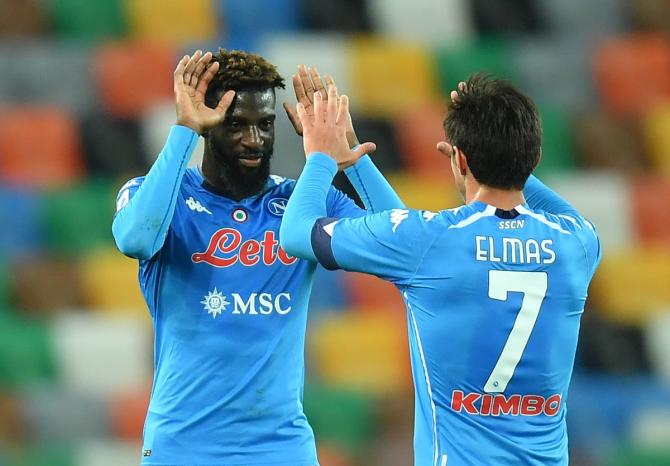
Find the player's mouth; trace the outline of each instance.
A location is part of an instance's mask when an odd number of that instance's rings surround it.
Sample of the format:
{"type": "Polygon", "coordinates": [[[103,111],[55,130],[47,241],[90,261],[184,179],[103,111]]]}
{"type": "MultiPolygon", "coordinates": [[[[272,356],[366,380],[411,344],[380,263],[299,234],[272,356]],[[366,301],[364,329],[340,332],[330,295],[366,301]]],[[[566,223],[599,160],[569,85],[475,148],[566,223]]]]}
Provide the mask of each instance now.
{"type": "Polygon", "coordinates": [[[263,153],[257,153],[255,154],[247,154],[243,155],[238,158],[240,164],[246,167],[253,168],[258,167],[262,163],[263,157],[263,153]]]}

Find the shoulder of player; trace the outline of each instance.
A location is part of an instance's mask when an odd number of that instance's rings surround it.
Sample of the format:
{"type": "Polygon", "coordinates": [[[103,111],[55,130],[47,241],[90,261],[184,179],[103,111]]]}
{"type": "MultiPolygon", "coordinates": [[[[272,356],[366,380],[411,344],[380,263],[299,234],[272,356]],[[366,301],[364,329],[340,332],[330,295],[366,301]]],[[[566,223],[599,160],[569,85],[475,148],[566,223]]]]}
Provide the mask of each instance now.
{"type": "Polygon", "coordinates": [[[524,208],[519,210],[521,213],[543,223],[549,227],[567,233],[577,233],[587,231],[596,232],[595,226],[589,221],[577,213],[573,214],[556,214],[540,210],[533,210],[524,208]]]}
{"type": "Polygon", "coordinates": [[[145,178],[145,176],[138,176],[140,177],[135,177],[125,182],[118,191],[119,194],[123,193],[127,189],[139,187],[143,182],[145,178]]]}

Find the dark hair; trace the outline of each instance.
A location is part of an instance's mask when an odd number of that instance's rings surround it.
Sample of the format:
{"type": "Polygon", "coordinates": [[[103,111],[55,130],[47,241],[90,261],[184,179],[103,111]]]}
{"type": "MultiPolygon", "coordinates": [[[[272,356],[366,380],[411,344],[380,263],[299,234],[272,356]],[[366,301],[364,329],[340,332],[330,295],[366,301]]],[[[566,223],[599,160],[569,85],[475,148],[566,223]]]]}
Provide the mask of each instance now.
{"type": "Polygon", "coordinates": [[[541,152],[542,127],[538,110],[532,100],[510,83],[484,74],[476,74],[469,77],[464,91],[458,90],[458,100],[450,104],[443,124],[448,141],[463,151],[467,158],[468,165],[474,177],[479,183],[493,188],[521,190],[538,162],[541,152]]]}
{"type": "Polygon", "coordinates": [[[259,55],[237,50],[228,50],[220,48],[213,56],[213,60],[220,63],[219,69],[209,85],[206,95],[206,101],[211,102],[224,91],[231,90],[239,91],[248,90],[264,90],[270,88],[285,87],[284,80],[278,72],[276,67],[259,55]]]}

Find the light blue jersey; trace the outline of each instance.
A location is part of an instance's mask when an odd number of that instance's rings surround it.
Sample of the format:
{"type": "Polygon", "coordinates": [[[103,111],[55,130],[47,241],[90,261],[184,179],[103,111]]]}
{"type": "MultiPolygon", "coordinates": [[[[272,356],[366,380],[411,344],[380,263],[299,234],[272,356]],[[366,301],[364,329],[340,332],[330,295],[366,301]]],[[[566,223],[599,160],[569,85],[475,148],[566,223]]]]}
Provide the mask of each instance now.
{"type": "Polygon", "coordinates": [[[314,225],[310,233],[312,252],[324,266],[374,274],[397,285],[406,303],[416,403],[414,448],[416,466],[543,465],[567,465],[566,401],[588,285],[600,259],[600,245],[594,227],[535,178],[527,186],[527,203],[506,212],[478,201],[456,209],[437,212],[396,209],[355,219],[324,218],[323,186],[318,190],[309,189],[314,179],[330,180],[324,173],[334,171],[334,162],[321,154],[312,155],[287,209],[281,243],[291,252],[304,255],[297,241],[305,239],[307,229],[291,227],[299,221],[314,225]],[[553,213],[538,208],[554,209],[553,213]]]}
{"type": "MultiPolygon", "coordinates": [[[[184,127],[174,127],[162,154],[147,176],[131,180],[120,190],[113,230],[118,246],[127,254],[140,259],[139,282],[153,321],[155,333],[153,389],[143,435],[142,460],[143,465],[290,466],[316,466],[315,438],[303,412],[304,346],[308,301],[316,264],[287,255],[278,242],[278,232],[287,202],[296,182],[272,175],[261,193],[238,202],[215,193],[204,181],[199,170],[185,168],[198,135],[184,127]]],[[[359,216],[364,213],[348,197],[331,187],[328,196],[328,212],[334,216],[359,216]]]]}

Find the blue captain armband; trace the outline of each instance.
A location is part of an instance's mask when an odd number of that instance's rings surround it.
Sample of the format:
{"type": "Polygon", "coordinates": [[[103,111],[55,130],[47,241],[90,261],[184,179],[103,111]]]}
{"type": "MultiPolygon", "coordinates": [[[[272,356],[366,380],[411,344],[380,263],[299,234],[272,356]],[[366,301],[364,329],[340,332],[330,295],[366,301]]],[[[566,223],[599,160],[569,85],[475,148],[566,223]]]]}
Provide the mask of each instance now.
{"type": "Polygon", "coordinates": [[[332,236],[334,227],[338,220],[337,218],[319,218],[314,224],[311,233],[311,244],[314,254],[321,265],[328,270],[336,270],[341,268],[335,259],[332,248],[332,236]]]}

